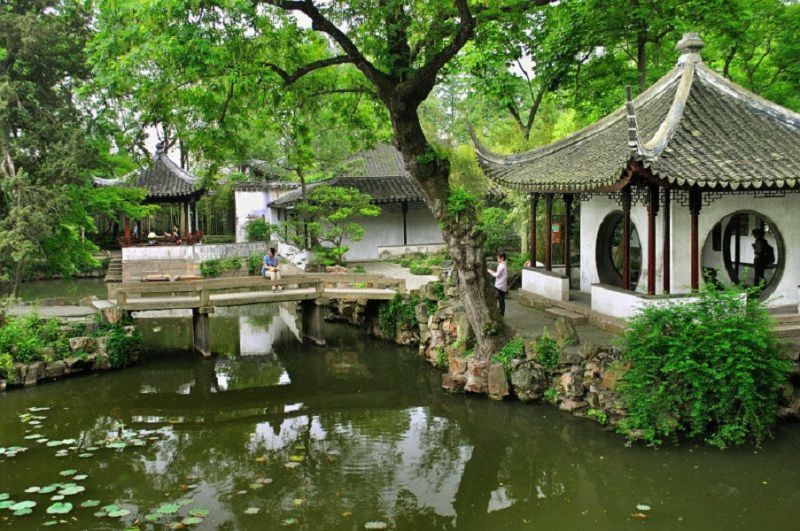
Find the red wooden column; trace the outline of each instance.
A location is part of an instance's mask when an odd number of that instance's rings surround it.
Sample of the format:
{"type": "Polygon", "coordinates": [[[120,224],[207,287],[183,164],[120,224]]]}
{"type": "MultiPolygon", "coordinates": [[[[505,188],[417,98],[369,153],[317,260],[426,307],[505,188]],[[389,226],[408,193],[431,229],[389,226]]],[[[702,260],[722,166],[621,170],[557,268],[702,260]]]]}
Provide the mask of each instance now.
{"type": "Polygon", "coordinates": [[[623,261],[622,284],[622,288],[626,290],[631,290],[631,250],[630,246],[631,240],[631,188],[628,184],[621,192],[623,215],[623,261]]]}
{"type": "Polygon", "coordinates": [[[132,239],[132,231],[131,227],[130,220],[127,216],[123,215],[124,234],[124,238],[126,245],[131,245],[132,239]]]}
{"type": "Polygon", "coordinates": [[[553,206],[554,194],[549,192],[546,196],[546,250],[545,267],[546,271],[552,271],[552,235],[553,213],[553,206]]]}
{"type": "Polygon", "coordinates": [[[531,263],[531,267],[536,267],[537,261],[537,221],[536,217],[539,197],[539,194],[534,192],[530,194],[530,216],[529,239],[531,263]]]}
{"type": "Polygon", "coordinates": [[[564,255],[565,275],[568,280],[568,284],[570,283],[571,275],[571,252],[570,241],[573,200],[573,195],[564,193],[563,197],[565,208],[565,222],[563,238],[564,244],[564,255]]]}
{"type": "Polygon", "coordinates": [[[671,274],[671,234],[670,219],[671,215],[670,196],[670,190],[665,187],[664,192],[663,225],[663,292],[669,295],[671,287],[671,282],[670,278],[671,274]]]}
{"type": "Polygon", "coordinates": [[[691,287],[693,291],[698,290],[700,281],[699,246],[699,214],[702,204],[702,197],[699,189],[691,189],[689,193],[689,203],[691,218],[691,287]]]}
{"type": "Polygon", "coordinates": [[[650,185],[648,189],[648,206],[647,210],[648,216],[648,250],[647,261],[648,267],[647,290],[648,294],[654,295],[656,291],[656,217],[659,201],[658,187],[654,185],[650,185]]]}

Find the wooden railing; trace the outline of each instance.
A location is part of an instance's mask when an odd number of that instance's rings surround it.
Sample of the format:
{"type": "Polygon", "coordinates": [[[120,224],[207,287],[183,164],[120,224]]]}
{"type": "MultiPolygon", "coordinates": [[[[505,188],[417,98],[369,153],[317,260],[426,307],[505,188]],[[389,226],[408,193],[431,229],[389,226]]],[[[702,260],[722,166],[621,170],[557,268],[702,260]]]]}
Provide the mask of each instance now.
{"type": "MultiPolygon", "coordinates": [[[[175,303],[164,300],[163,309],[179,307],[191,308],[196,307],[205,308],[217,305],[211,296],[218,293],[242,293],[255,292],[264,293],[264,301],[250,298],[242,301],[241,304],[252,304],[260,302],[295,300],[306,300],[316,298],[335,298],[358,297],[361,293],[367,298],[386,298],[392,293],[382,293],[377,290],[390,290],[396,293],[405,293],[405,281],[380,275],[360,274],[332,274],[321,273],[284,276],[281,280],[272,280],[261,277],[236,277],[165,282],[129,282],[119,284],[115,292],[117,306],[123,309],[135,309],[147,305],[149,310],[155,304],[146,304],[167,297],[175,297],[175,303]],[[286,290],[272,292],[273,287],[286,290]],[[131,301],[132,296],[137,296],[137,301],[131,301]]],[[[224,305],[236,305],[235,301],[228,299],[224,305]]]]}

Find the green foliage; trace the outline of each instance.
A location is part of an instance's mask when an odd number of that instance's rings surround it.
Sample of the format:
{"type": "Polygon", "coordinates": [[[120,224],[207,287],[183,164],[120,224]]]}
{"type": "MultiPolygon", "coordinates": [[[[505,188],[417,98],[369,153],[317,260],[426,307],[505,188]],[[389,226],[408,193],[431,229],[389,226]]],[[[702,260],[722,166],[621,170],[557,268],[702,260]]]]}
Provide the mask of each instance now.
{"type": "Polygon", "coordinates": [[[110,363],[113,368],[120,368],[126,365],[129,361],[132,353],[136,352],[140,349],[142,342],[142,335],[140,331],[136,330],[129,332],[121,325],[117,324],[107,324],[101,328],[101,334],[108,337],[107,344],[107,351],[110,363]]]}
{"type": "Polygon", "coordinates": [[[515,223],[510,222],[508,209],[494,207],[490,207],[483,210],[480,225],[482,231],[486,237],[484,248],[488,252],[494,254],[507,249],[518,249],[520,240],[517,231],[517,227],[515,223]]]}
{"type": "Polygon", "coordinates": [[[442,347],[438,347],[435,349],[436,357],[436,366],[443,369],[448,367],[448,361],[446,351],[442,347]]]}
{"type": "Polygon", "coordinates": [[[551,369],[557,367],[559,358],[559,348],[555,339],[550,336],[546,327],[541,336],[537,339],[535,347],[536,350],[537,360],[544,368],[551,369]]]}
{"type": "Polygon", "coordinates": [[[9,381],[13,382],[14,374],[14,361],[9,353],[2,352],[0,355],[0,377],[7,379],[9,381]]]}
{"type": "Polygon", "coordinates": [[[510,341],[492,358],[495,363],[502,363],[507,373],[510,370],[512,361],[516,359],[520,359],[525,357],[525,351],[524,338],[517,336],[510,341]]]}
{"type": "Polygon", "coordinates": [[[68,337],[61,331],[59,322],[53,319],[49,320],[40,320],[36,313],[23,318],[7,318],[5,323],[0,329],[0,354],[9,354],[15,362],[52,361],[63,358],[70,355],[68,337]]]}
{"type": "Polygon", "coordinates": [[[431,267],[425,264],[416,262],[411,265],[409,270],[411,274],[418,275],[431,275],[432,271],[431,267]]]}
{"type": "Polygon", "coordinates": [[[358,265],[354,267],[353,272],[358,274],[362,274],[367,272],[366,271],[365,268],[361,265],[358,265]]]}
{"type": "Polygon", "coordinates": [[[435,296],[437,300],[444,300],[445,296],[445,287],[444,282],[438,281],[431,284],[432,287],[432,291],[435,296]]]}
{"type": "Polygon", "coordinates": [[[247,259],[247,267],[249,275],[259,275],[263,264],[263,256],[259,253],[255,253],[250,255],[247,259]]]}
{"type": "Polygon", "coordinates": [[[288,222],[298,241],[293,242],[303,247],[307,236],[317,259],[323,265],[342,265],[349,247],[344,244],[344,240],[359,241],[363,238],[365,228],[358,222],[361,218],[378,216],[381,211],[379,207],[373,204],[371,196],[355,188],[335,186],[316,186],[308,194],[307,199],[296,204],[295,209],[296,216],[288,222]]]}
{"type": "Polygon", "coordinates": [[[385,336],[392,339],[396,336],[398,325],[412,328],[418,325],[415,308],[419,301],[417,297],[407,298],[397,293],[394,298],[379,308],[379,321],[380,327],[385,336]]]}
{"type": "Polygon", "coordinates": [[[245,225],[245,232],[247,240],[253,242],[261,242],[270,241],[274,229],[264,218],[259,217],[250,219],[245,225]]]}
{"type": "Polygon", "coordinates": [[[470,212],[474,213],[477,209],[478,202],[475,196],[471,194],[464,188],[460,186],[453,186],[450,190],[447,206],[448,214],[452,216],[457,217],[462,214],[470,212]]]}
{"type": "MultiPolygon", "coordinates": [[[[217,277],[227,271],[236,271],[241,269],[241,259],[233,257],[235,258],[221,259],[214,259],[201,262],[200,267],[201,275],[205,277],[217,277]]],[[[248,260],[248,271],[250,271],[252,256],[248,260]]]]}
{"type": "Polygon", "coordinates": [[[601,409],[590,408],[587,412],[587,417],[594,419],[599,423],[604,426],[607,424],[608,420],[606,413],[601,409]]]}
{"type": "Polygon", "coordinates": [[[751,440],[758,444],[768,435],[775,420],[779,393],[787,377],[788,364],[780,359],[770,317],[755,293],[735,289],[723,290],[708,288],[699,293],[697,302],[648,308],[632,319],[624,337],[625,347],[624,359],[630,367],[622,378],[619,388],[626,403],[628,416],[620,425],[622,433],[656,444],[683,434],[691,438],[703,438],[707,443],[722,448],[751,440]]]}
{"type": "Polygon", "coordinates": [[[548,402],[552,403],[556,401],[558,397],[558,390],[557,390],[553,388],[548,388],[543,394],[543,398],[544,398],[546,402],[548,402]]]}

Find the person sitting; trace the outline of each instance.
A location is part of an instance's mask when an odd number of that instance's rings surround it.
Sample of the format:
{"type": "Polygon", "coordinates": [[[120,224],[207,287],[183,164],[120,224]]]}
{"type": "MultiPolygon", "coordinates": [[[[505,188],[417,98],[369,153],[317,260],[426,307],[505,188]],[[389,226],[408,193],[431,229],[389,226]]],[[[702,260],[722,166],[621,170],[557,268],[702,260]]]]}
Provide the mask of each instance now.
{"type": "MultiPolygon", "coordinates": [[[[263,265],[261,271],[262,276],[268,276],[273,281],[281,279],[281,273],[279,267],[279,263],[275,248],[270,248],[267,255],[264,256],[263,261],[263,265]]],[[[276,285],[271,288],[274,292],[276,289],[276,285]]]]}

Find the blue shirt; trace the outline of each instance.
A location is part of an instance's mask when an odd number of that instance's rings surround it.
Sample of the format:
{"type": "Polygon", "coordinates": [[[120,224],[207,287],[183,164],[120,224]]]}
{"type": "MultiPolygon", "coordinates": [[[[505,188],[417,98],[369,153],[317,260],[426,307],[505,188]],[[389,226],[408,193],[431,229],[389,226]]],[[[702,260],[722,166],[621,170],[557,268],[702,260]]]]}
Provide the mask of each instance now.
{"type": "Polygon", "coordinates": [[[277,256],[273,258],[268,255],[265,255],[263,261],[265,266],[268,267],[278,267],[278,261],[277,256]]]}

